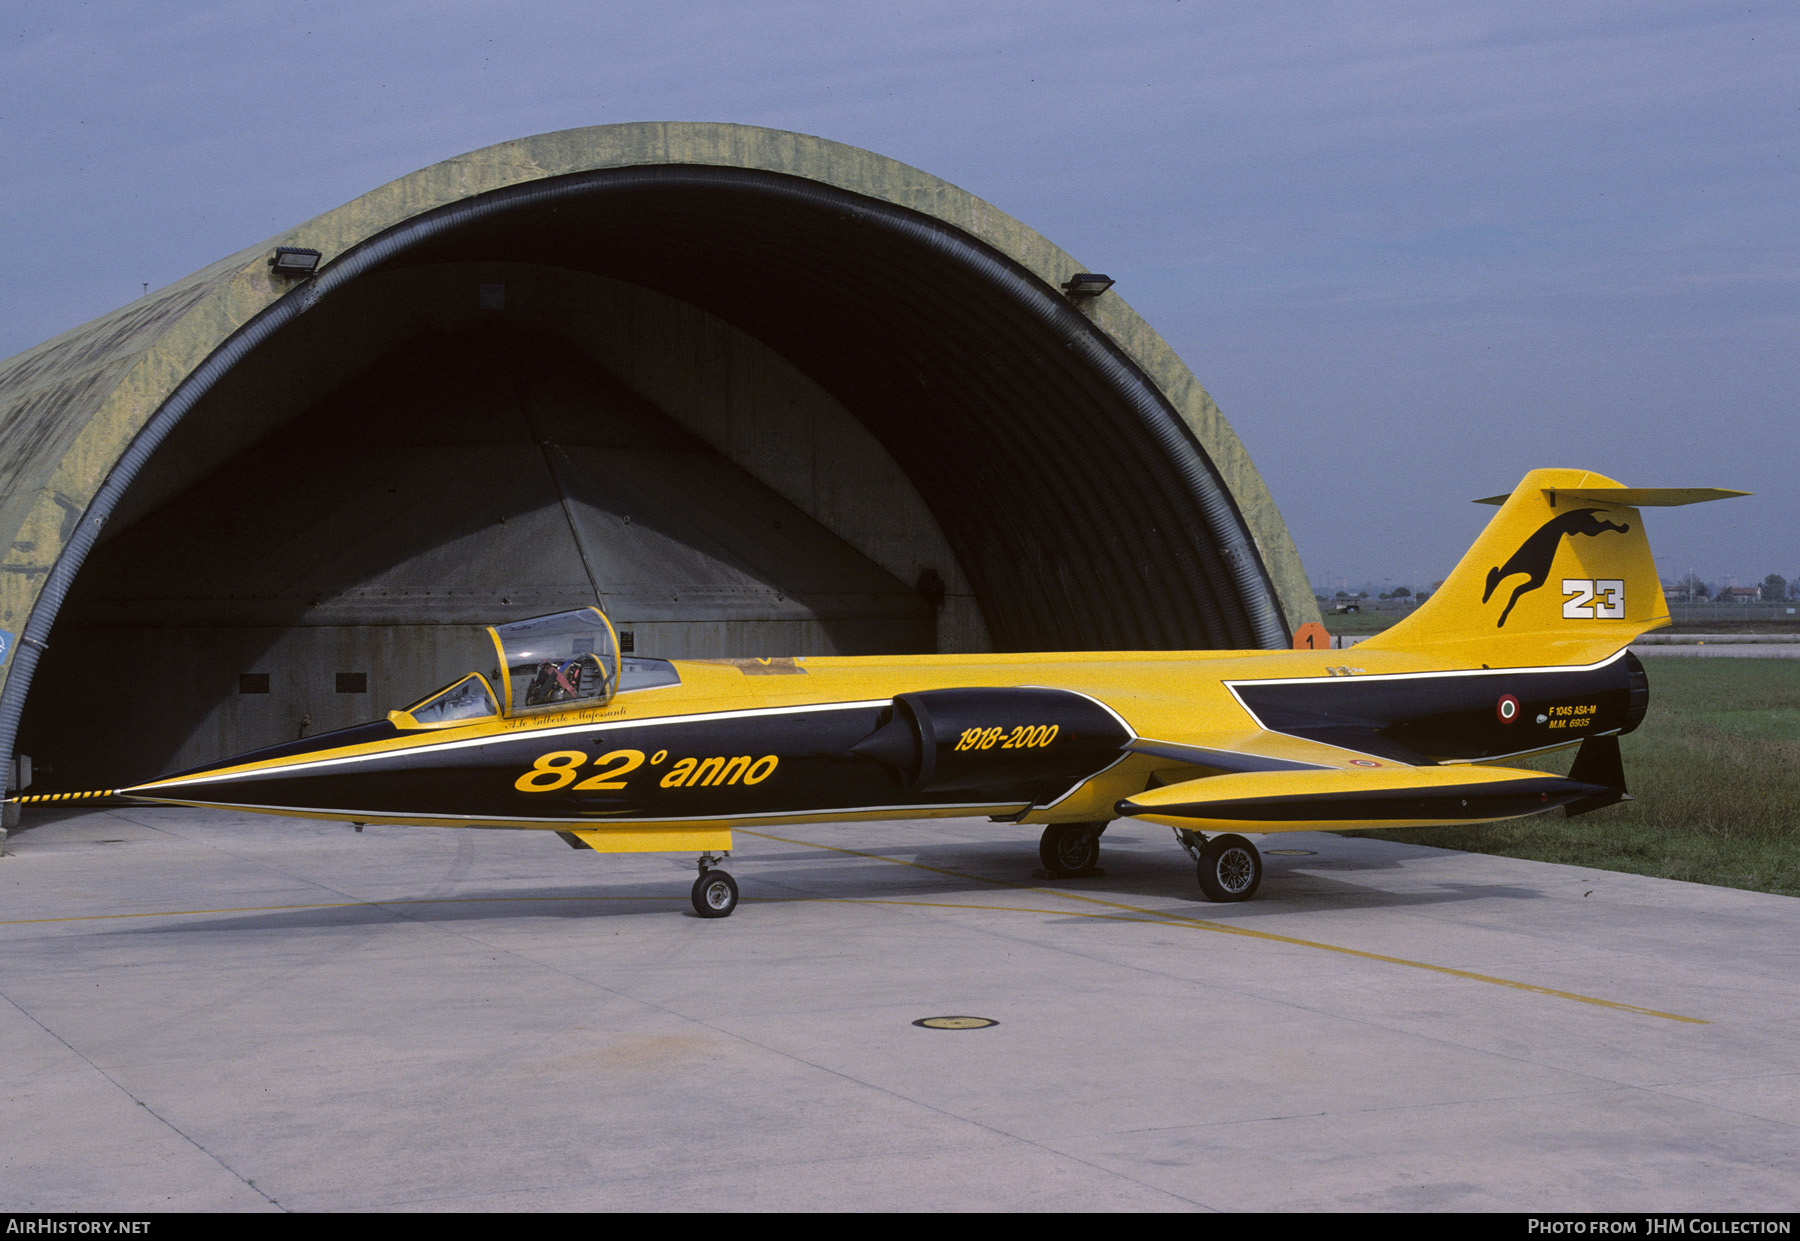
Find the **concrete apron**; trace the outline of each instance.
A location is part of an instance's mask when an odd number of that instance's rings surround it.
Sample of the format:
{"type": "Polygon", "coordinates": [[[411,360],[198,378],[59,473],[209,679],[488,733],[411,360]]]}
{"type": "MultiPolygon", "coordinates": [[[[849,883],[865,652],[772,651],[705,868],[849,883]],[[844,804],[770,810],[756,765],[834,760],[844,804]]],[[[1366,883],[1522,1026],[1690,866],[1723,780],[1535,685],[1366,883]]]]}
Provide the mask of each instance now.
{"type": "Polygon", "coordinates": [[[1169,832],[1128,821],[1107,831],[1100,879],[1037,879],[1033,832],[979,821],[799,827],[741,834],[730,865],[745,899],[731,919],[702,921],[689,909],[690,858],[573,853],[550,834],[368,828],[166,808],[65,811],[18,838],[0,876],[0,1040],[0,1195],[9,1211],[486,1209],[1793,1210],[1800,1177],[1800,901],[1740,891],[1323,834],[1264,837],[1268,874],[1254,902],[1207,905],[1169,832]],[[987,1028],[936,1030],[914,1024],[934,1015],[993,1018],[987,1028]]]}

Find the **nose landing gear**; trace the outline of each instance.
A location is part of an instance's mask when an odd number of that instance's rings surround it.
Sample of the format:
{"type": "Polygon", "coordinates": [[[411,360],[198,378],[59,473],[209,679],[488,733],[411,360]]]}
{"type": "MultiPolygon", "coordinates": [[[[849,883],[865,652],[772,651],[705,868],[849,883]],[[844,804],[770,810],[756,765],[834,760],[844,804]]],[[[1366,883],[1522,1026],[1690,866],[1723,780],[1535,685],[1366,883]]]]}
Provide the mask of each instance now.
{"type": "Polygon", "coordinates": [[[736,882],[728,873],[715,867],[725,858],[705,853],[698,861],[699,875],[691,890],[691,900],[696,913],[703,918],[722,918],[730,915],[738,904],[739,894],[736,882]]]}

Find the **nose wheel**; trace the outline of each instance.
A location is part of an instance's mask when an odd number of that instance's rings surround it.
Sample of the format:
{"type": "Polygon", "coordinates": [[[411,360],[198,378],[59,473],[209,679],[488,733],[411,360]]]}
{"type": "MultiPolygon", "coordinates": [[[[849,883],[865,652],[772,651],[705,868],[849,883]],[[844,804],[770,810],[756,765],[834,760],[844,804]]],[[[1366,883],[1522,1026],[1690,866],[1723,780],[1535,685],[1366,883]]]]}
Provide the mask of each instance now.
{"type": "Polygon", "coordinates": [[[698,860],[700,873],[691,890],[691,898],[694,910],[701,918],[724,918],[732,913],[738,902],[739,894],[736,882],[728,873],[714,867],[722,859],[709,854],[698,860]]]}

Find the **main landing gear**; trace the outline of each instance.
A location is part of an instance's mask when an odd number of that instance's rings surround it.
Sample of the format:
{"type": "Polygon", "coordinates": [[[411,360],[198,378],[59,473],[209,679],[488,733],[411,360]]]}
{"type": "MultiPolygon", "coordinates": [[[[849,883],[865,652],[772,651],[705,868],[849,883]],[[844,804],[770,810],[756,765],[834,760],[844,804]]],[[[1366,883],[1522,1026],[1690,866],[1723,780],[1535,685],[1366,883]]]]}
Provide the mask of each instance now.
{"type": "MultiPolygon", "coordinates": [[[[1263,874],[1263,863],[1257,847],[1243,836],[1229,833],[1208,838],[1197,832],[1175,829],[1176,838],[1195,860],[1199,885],[1205,897],[1214,902],[1236,902],[1250,899],[1258,890],[1263,874]]],[[[1109,824],[1102,822],[1046,825],[1039,840],[1039,857],[1049,878],[1089,877],[1105,874],[1098,866],[1101,834],[1109,824]]]]}
{"type": "Polygon", "coordinates": [[[728,873],[716,867],[725,857],[709,854],[702,855],[698,862],[699,875],[691,890],[691,900],[696,913],[703,918],[722,918],[730,915],[738,904],[739,894],[736,882],[728,873]]]}
{"type": "Polygon", "coordinates": [[[1176,828],[1176,838],[1195,860],[1199,885],[1204,895],[1213,902],[1235,902],[1247,900],[1257,892],[1263,873],[1263,863],[1256,846],[1243,836],[1229,833],[1207,838],[1199,833],[1176,828]]]}
{"type": "Polygon", "coordinates": [[[1100,851],[1099,840],[1107,822],[1053,824],[1046,827],[1040,838],[1039,857],[1050,878],[1083,877],[1103,874],[1098,865],[1100,851]]]}

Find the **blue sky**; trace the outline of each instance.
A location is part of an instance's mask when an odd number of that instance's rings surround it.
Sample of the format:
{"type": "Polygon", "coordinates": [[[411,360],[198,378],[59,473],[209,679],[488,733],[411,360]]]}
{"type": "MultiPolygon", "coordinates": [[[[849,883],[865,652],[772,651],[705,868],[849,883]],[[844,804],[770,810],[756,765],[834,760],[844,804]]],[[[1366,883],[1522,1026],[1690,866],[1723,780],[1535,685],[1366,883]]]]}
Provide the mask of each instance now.
{"type": "Polygon", "coordinates": [[[798,130],[876,150],[951,180],[1039,229],[1117,287],[1175,347],[1219,402],[1262,470],[1315,580],[1426,582],[1445,575],[1486,515],[1466,501],[1507,488],[1534,465],[1590,467],[1636,485],[1716,485],[1756,490],[1756,498],[1650,516],[1664,576],[1800,576],[1800,5],[1768,3],[1199,3],[730,3],[114,2],[4,3],[0,35],[0,357],[14,353],[418,167],[507,138],[580,125],[651,119],[724,120],[798,130]]]}

